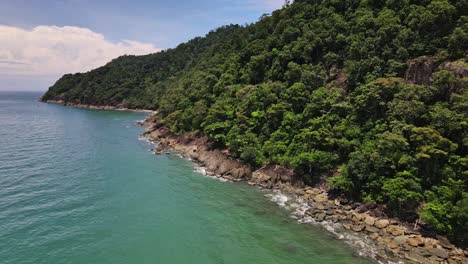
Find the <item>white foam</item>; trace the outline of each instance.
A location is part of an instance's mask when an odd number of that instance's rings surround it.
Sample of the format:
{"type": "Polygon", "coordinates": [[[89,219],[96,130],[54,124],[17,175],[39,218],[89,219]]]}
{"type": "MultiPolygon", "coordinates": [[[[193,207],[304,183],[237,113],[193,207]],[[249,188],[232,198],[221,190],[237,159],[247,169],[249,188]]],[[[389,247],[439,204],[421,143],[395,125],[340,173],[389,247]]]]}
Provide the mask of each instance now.
{"type": "MultiPolygon", "coordinates": [[[[202,175],[206,177],[218,180],[224,182],[229,182],[231,181],[225,178],[220,175],[215,175],[208,173],[207,168],[199,164],[195,163],[192,164],[194,164],[194,168],[193,171],[202,175]]],[[[187,158],[185,159],[192,160],[188,158],[187,158]]]]}
{"type": "Polygon", "coordinates": [[[268,194],[265,196],[270,197],[270,200],[274,202],[280,206],[282,207],[286,207],[286,203],[288,202],[289,198],[284,194],[278,191],[274,191],[274,193],[272,194],[268,194]]]}
{"type": "Polygon", "coordinates": [[[194,171],[198,173],[202,174],[206,176],[207,175],[206,168],[201,166],[194,166],[194,171]]]}
{"type": "MultiPolygon", "coordinates": [[[[290,216],[295,219],[300,223],[305,224],[313,224],[322,226],[326,230],[334,235],[338,239],[342,240],[356,250],[360,256],[362,256],[375,259],[378,253],[377,248],[373,247],[374,242],[369,237],[356,234],[343,228],[341,224],[326,220],[319,222],[307,214],[308,209],[310,209],[310,205],[299,196],[290,194],[285,194],[278,190],[274,190],[273,192],[265,195],[267,197],[273,202],[291,212],[290,216]]],[[[391,264],[399,264],[394,262],[385,262],[391,264]]]]}

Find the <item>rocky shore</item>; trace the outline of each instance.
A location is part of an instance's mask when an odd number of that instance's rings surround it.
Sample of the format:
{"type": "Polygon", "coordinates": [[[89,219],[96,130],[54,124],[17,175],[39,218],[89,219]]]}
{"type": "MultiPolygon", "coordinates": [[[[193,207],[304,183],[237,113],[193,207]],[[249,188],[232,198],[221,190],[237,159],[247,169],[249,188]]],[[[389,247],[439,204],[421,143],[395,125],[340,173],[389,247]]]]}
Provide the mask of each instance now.
{"type": "Polygon", "coordinates": [[[365,204],[348,202],[345,198],[335,197],[329,193],[325,185],[315,187],[305,186],[300,180],[295,178],[292,171],[279,166],[269,165],[254,171],[251,167],[238,160],[230,158],[228,150],[221,150],[214,148],[208,138],[194,134],[174,135],[166,128],[155,122],[150,117],[142,123],[146,128],[144,136],[157,144],[155,153],[160,154],[169,151],[174,151],[204,167],[207,174],[216,177],[231,181],[244,181],[253,186],[273,190],[272,200],[292,210],[294,215],[301,223],[312,223],[319,224],[336,235],[339,239],[343,239],[363,255],[372,258],[381,263],[449,263],[468,264],[468,250],[455,247],[445,237],[424,235],[417,223],[404,223],[395,218],[390,218],[384,213],[384,209],[374,204],[365,204]]]}
{"type": "Polygon", "coordinates": [[[153,113],[156,111],[144,109],[135,109],[127,108],[122,106],[102,105],[98,105],[80,104],[68,102],[66,102],[63,100],[48,100],[43,102],[46,102],[44,103],[58,104],[66,106],[85,109],[104,110],[126,111],[138,112],[153,113]]]}

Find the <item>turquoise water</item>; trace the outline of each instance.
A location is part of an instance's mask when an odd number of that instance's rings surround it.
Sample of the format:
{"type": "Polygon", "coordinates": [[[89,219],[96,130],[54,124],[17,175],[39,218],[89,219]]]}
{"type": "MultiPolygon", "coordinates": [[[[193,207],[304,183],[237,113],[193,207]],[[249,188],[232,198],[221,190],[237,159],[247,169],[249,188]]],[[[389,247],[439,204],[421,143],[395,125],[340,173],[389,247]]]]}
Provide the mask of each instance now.
{"type": "Polygon", "coordinates": [[[299,224],[265,196],[265,192],[240,184],[221,182],[196,173],[192,163],[173,155],[152,156],[148,143],[137,139],[143,129],[133,125],[135,121],[143,119],[144,113],[84,110],[35,102],[40,95],[32,93],[0,93],[0,263],[114,263],[227,263],[369,263],[355,255],[349,247],[317,227],[299,224]]]}

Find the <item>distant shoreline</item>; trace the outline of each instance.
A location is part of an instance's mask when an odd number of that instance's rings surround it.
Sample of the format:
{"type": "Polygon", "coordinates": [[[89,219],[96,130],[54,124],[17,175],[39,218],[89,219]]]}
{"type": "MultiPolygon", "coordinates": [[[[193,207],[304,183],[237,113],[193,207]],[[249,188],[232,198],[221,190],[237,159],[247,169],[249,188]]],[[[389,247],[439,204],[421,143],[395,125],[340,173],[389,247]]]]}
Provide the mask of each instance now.
{"type": "Polygon", "coordinates": [[[45,103],[56,104],[71,107],[84,109],[101,110],[123,111],[137,112],[153,114],[157,113],[158,112],[154,110],[144,109],[135,109],[122,107],[118,107],[109,105],[98,105],[100,106],[85,104],[78,104],[74,103],[66,102],[63,100],[44,100],[46,101],[38,100],[41,102],[45,103]]]}

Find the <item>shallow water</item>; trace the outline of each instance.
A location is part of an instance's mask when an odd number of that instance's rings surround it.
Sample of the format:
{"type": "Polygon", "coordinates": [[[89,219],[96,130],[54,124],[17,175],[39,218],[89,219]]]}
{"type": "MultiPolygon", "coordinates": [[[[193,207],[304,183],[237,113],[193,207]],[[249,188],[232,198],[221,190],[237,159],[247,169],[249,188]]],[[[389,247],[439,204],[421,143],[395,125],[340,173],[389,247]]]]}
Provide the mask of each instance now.
{"type": "Polygon", "coordinates": [[[193,163],[173,155],[151,155],[149,143],[137,139],[142,129],[133,125],[135,121],[143,119],[146,114],[127,112],[85,110],[35,102],[40,95],[32,93],[0,93],[0,263],[204,263],[369,263],[369,261],[358,257],[349,246],[316,226],[300,224],[267,197],[265,192],[246,185],[218,181],[195,172],[193,163]]]}

